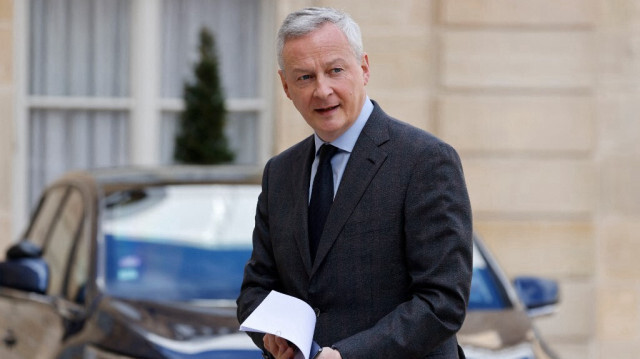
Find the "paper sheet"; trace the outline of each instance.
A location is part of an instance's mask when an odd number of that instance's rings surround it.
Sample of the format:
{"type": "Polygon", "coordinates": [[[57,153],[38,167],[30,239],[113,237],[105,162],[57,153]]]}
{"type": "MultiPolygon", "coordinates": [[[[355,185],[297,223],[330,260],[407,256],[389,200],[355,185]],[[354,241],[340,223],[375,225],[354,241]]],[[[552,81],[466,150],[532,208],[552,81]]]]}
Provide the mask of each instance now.
{"type": "Polygon", "coordinates": [[[275,291],[271,291],[263,301],[249,316],[240,326],[240,330],[247,331],[273,334],[288,340],[295,345],[306,359],[310,359],[316,320],[316,315],[313,309],[305,302],[297,298],[275,291]]]}

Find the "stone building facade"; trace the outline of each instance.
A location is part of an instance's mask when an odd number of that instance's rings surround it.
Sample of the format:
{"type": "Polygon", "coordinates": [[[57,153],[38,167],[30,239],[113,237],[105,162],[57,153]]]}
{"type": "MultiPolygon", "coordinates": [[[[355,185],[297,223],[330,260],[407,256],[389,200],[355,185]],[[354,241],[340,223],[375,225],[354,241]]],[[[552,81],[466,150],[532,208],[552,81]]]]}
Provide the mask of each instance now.
{"type": "MultiPolygon", "coordinates": [[[[347,11],[360,23],[371,66],[371,79],[367,92],[390,114],[429,131],[451,143],[461,154],[471,197],[476,231],[484,238],[510,276],[530,274],[558,279],[563,295],[558,314],[538,320],[539,327],[562,358],[635,358],[640,350],[640,192],[640,2],[634,0],[357,0],[274,0],[274,29],[288,12],[306,6],[334,6],[347,11]]],[[[0,243],[4,248],[11,242],[13,189],[14,99],[14,1],[0,0],[0,177],[0,243]]],[[[272,88],[276,94],[272,108],[273,154],[281,151],[310,133],[309,129],[283,94],[274,71],[272,88]]]]}

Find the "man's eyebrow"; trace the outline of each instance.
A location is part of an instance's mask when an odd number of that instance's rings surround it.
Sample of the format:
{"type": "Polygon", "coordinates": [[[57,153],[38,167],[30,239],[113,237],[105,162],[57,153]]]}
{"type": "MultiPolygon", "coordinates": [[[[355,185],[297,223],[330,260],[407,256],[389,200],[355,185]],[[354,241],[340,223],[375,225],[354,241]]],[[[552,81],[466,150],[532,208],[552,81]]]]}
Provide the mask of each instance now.
{"type": "Polygon", "coordinates": [[[339,57],[332,60],[327,63],[328,66],[333,66],[339,63],[341,64],[346,62],[346,60],[340,57],[339,57]]]}
{"type": "Polygon", "coordinates": [[[313,72],[313,71],[307,68],[297,67],[299,68],[294,68],[290,71],[295,74],[308,73],[313,72]]]}
{"type": "MultiPolygon", "coordinates": [[[[329,67],[334,66],[337,64],[342,64],[346,62],[345,58],[339,57],[334,59],[333,59],[325,63],[325,67],[329,67]]],[[[314,70],[309,68],[301,67],[297,67],[299,68],[294,68],[290,71],[295,74],[304,73],[309,73],[314,72],[314,70]]]]}

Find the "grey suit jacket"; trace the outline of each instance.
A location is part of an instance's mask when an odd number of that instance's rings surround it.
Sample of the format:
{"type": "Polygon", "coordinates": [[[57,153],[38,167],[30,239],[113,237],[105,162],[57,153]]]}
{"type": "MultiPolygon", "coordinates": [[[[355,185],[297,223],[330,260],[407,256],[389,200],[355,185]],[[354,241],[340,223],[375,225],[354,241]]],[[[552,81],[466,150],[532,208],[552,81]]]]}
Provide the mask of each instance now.
{"type": "MultiPolygon", "coordinates": [[[[322,346],[335,346],[345,359],[369,358],[458,358],[458,347],[454,337],[464,319],[472,271],[472,228],[471,211],[460,160],[453,148],[428,133],[391,118],[374,102],[374,109],[352,152],[334,200],[313,265],[310,257],[307,226],[308,189],[314,150],[313,136],[308,138],[273,158],[265,165],[261,194],[258,199],[252,256],[246,266],[238,307],[238,318],[242,322],[272,289],[300,298],[310,304],[318,315],[314,339],[322,346]]],[[[263,349],[262,335],[250,334],[255,343],[263,349]]]]}

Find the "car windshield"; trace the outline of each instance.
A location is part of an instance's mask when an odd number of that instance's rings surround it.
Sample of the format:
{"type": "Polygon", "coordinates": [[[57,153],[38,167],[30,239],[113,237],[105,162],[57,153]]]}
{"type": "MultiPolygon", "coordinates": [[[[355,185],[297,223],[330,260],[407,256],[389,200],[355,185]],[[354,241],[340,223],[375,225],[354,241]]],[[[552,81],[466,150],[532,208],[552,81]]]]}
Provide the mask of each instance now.
{"type": "MultiPolygon", "coordinates": [[[[261,188],[256,185],[171,185],[147,187],[135,190],[115,192],[106,199],[102,230],[104,237],[104,286],[107,293],[121,298],[164,300],[168,301],[235,300],[239,293],[244,266],[251,254],[251,241],[256,203],[261,188]]],[[[474,243],[473,272],[469,308],[477,310],[501,309],[506,307],[505,293],[498,279],[478,248],[474,243]]]]}
{"type": "Polygon", "coordinates": [[[474,310],[497,310],[506,308],[508,302],[506,298],[505,290],[501,285],[494,272],[475,243],[474,242],[473,255],[473,270],[469,303],[468,308],[474,310]]]}
{"type": "Polygon", "coordinates": [[[256,203],[260,190],[259,186],[245,185],[174,185],[150,187],[131,191],[113,193],[107,198],[103,220],[104,250],[104,278],[105,290],[112,295],[125,298],[176,301],[211,300],[235,300],[239,293],[243,272],[243,268],[251,253],[251,240],[256,203]]]}

